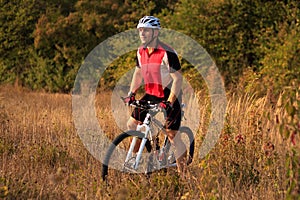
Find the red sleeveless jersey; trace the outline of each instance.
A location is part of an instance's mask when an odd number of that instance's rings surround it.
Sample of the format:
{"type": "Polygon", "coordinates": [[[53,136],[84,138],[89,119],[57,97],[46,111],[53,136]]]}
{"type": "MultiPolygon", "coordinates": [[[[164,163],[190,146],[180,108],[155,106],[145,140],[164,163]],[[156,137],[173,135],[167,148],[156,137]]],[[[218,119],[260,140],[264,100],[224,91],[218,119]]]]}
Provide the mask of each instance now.
{"type": "Polygon", "coordinates": [[[170,73],[174,73],[176,71],[181,69],[180,63],[177,54],[175,50],[163,43],[159,41],[157,46],[154,51],[149,54],[148,48],[140,47],[137,52],[137,65],[141,70],[145,86],[145,93],[161,98],[165,97],[164,96],[164,88],[168,86],[172,81],[172,77],[171,79],[170,73]]]}

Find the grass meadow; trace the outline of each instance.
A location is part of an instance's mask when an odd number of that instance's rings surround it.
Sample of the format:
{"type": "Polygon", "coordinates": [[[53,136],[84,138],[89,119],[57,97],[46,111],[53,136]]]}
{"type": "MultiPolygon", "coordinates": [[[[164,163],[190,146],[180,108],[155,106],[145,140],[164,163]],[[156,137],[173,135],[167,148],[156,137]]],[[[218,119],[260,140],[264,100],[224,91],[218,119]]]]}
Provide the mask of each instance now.
{"type": "MultiPolygon", "coordinates": [[[[274,200],[287,199],[300,199],[300,152],[299,123],[289,123],[290,114],[284,106],[285,99],[281,96],[275,101],[271,99],[269,95],[259,97],[248,94],[228,94],[228,104],[225,125],[216,145],[205,158],[200,159],[197,153],[207,129],[209,104],[204,94],[198,93],[200,121],[198,130],[196,134],[196,156],[193,162],[189,167],[189,172],[186,179],[179,178],[176,174],[175,169],[154,173],[148,178],[143,175],[130,176],[120,184],[108,186],[101,181],[101,163],[88,152],[76,132],[72,115],[72,98],[70,94],[51,94],[40,92],[34,92],[11,86],[0,86],[0,198],[9,199],[171,199],[266,199],[274,200]]],[[[101,102],[96,100],[96,110],[99,122],[108,136],[113,137],[118,134],[118,129],[113,121],[110,106],[111,92],[101,92],[101,102]]],[[[299,104],[295,104],[295,112],[299,112],[299,104]]]]}

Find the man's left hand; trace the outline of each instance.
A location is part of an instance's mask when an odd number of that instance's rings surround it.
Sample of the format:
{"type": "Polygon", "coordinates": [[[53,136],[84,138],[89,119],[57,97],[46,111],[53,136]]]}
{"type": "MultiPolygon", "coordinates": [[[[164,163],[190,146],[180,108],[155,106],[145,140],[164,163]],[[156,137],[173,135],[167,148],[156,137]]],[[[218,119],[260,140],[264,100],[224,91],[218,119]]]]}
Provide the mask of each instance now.
{"type": "Polygon", "coordinates": [[[172,108],[172,103],[171,105],[170,101],[163,101],[159,103],[159,107],[164,109],[167,110],[172,108]]]}

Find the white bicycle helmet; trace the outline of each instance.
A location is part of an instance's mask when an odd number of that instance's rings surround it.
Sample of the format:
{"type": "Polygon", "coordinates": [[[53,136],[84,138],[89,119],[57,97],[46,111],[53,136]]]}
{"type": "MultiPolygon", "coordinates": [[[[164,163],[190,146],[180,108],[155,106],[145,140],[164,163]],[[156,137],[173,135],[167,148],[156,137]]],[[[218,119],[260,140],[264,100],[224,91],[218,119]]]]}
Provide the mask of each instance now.
{"type": "Polygon", "coordinates": [[[137,27],[138,28],[152,28],[161,29],[160,22],[158,18],[151,16],[144,16],[144,17],[140,19],[138,24],[137,27]]]}

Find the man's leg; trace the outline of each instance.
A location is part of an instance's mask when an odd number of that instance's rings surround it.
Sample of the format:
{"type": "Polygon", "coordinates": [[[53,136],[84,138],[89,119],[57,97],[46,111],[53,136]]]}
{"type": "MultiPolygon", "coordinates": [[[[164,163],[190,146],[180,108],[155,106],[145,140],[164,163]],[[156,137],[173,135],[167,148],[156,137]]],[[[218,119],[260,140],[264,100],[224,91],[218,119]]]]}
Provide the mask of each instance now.
{"type": "Polygon", "coordinates": [[[128,130],[136,130],[137,124],[138,126],[138,121],[132,117],[131,116],[127,122],[127,126],[128,130]]]}
{"type": "Polygon", "coordinates": [[[187,158],[186,160],[187,154],[186,147],[181,138],[179,134],[180,133],[176,130],[167,129],[167,134],[171,144],[175,146],[175,155],[176,159],[177,167],[178,172],[183,176],[185,175],[187,164],[187,158]],[[178,132],[178,136],[177,133],[177,131],[178,132]]]}

